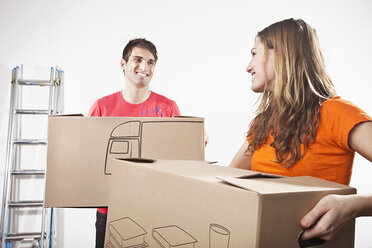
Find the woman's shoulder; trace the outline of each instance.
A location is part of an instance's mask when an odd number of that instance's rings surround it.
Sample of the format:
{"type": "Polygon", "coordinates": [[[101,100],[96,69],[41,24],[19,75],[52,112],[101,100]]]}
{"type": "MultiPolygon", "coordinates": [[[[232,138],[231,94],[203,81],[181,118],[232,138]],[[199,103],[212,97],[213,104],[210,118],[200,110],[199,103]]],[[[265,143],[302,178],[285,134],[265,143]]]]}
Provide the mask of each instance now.
{"type": "Polygon", "coordinates": [[[339,96],[334,96],[336,97],[333,97],[324,101],[322,104],[323,106],[330,107],[346,104],[350,103],[352,103],[344,99],[339,96]]]}
{"type": "Polygon", "coordinates": [[[324,111],[337,111],[335,112],[342,111],[363,111],[351,102],[341,98],[340,96],[337,96],[329,99],[328,99],[322,103],[322,105],[321,109],[324,111]]]}
{"type": "Polygon", "coordinates": [[[354,119],[371,120],[371,117],[364,111],[353,103],[349,101],[345,100],[338,96],[337,96],[323,102],[321,108],[320,113],[321,115],[330,117],[334,119],[354,119]]]}

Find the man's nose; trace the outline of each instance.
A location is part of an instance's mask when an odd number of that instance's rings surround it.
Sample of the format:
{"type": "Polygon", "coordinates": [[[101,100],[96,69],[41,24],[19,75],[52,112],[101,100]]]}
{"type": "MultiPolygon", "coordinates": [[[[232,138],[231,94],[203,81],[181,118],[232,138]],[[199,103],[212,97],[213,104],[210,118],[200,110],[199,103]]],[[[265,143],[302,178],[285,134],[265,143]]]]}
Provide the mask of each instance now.
{"type": "Polygon", "coordinates": [[[142,61],[140,65],[140,69],[144,71],[146,71],[148,68],[147,62],[146,61],[142,61]]]}

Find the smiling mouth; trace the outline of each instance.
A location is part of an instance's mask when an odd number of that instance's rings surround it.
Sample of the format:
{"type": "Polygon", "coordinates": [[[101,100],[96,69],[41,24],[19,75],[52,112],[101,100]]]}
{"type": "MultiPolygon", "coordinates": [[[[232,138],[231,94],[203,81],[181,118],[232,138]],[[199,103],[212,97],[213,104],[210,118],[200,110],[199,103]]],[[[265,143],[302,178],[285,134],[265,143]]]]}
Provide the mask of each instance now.
{"type": "Polygon", "coordinates": [[[138,75],[142,77],[146,77],[150,75],[149,74],[138,72],[137,73],[138,75]]]}

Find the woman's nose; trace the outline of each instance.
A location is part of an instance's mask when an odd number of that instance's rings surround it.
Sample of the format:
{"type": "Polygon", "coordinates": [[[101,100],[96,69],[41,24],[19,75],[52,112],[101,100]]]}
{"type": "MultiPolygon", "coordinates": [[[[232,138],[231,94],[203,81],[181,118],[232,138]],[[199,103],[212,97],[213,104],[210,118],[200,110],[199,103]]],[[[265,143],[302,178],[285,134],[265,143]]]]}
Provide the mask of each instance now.
{"type": "Polygon", "coordinates": [[[251,62],[250,62],[247,67],[246,70],[249,74],[250,73],[252,72],[252,67],[251,62]]]}

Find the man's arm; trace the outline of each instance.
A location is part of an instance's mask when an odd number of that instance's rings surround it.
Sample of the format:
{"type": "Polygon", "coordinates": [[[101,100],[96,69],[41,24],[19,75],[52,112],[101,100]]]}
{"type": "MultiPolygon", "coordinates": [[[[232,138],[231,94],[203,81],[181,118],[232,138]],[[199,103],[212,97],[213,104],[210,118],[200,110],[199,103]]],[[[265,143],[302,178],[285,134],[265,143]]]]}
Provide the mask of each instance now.
{"type": "Polygon", "coordinates": [[[245,169],[250,170],[251,168],[251,162],[252,154],[246,154],[246,151],[248,147],[248,141],[245,141],[241,147],[235,155],[233,159],[229,165],[229,167],[245,169]]]}

